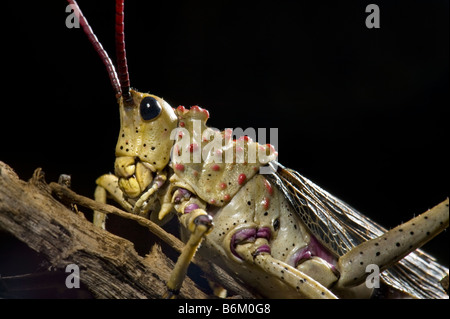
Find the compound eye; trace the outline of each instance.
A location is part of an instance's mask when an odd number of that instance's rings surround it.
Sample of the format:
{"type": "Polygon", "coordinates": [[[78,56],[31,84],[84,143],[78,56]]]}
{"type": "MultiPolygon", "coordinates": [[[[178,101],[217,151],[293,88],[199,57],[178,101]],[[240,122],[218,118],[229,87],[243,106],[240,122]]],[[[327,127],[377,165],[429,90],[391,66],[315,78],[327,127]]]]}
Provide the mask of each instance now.
{"type": "Polygon", "coordinates": [[[154,119],[160,115],[162,109],[160,105],[157,100],[152,97],[146,97],[141,101],[140,106],[140,111],[141,117],[145,120],[150,120],[154,119]]]}

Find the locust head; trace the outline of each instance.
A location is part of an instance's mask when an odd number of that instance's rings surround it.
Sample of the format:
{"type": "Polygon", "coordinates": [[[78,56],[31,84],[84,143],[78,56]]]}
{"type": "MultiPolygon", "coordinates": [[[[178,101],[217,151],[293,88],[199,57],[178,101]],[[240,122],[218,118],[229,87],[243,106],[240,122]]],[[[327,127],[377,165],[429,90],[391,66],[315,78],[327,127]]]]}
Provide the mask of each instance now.
{"type": "Polygon", "coordinates": [[[132,103],[124,103],[123,99],[119,100],[121,126],[115,153],[117,157],[132,157],[146,164],[153,171],[161,170],[169,163],[170,152],[173,142],[170,138],[171,131],[177,127],[177,118],[171,106],[162,99],[154,95],[141,93],[130,89],[132,103]]]}
{"type": "Polygon", "coordinates": [[[164,169],[170,160],[170,153],[173,143],[170,137],[171,131],[177,127],[177,117],[174,111],[170,105],[162,99],[153,95],[130,90],[130,95],[129,99],[119,98],[120,119],[121,125],[115,153],[116,153],[115,173],[119,178],[119,185],[128,197],[135,198],[149,185],[152,180],[152,173],[160,171],[164,169]]]}

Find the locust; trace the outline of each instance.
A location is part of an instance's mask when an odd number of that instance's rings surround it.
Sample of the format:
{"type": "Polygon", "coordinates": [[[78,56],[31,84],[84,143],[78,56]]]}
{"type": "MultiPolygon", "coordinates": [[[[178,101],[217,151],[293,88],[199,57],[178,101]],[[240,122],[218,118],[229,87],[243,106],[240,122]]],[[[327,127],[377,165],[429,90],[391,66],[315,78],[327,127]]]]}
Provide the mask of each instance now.
{"type": "MultiPolygon", "coordinates": [[[[267,298],[314,298],[321,299],[382,297],[387,298],[448,298],[439,282],[448,274],[448,269],[419,248],[448,227],[449,221],[448,199],[430,210],[389,231],[343,202],[297,172],[277,162],[277,152],[271,144],[260,144],[245,135],[236,140],[229,129],[222,131],[206,126],[210,112],[199,106],[172,108],[165,100],[155,95],[131,89],[125,51],[124,28],[124,0],[116,0],[115,36],[118,73],[74,0],[68,0],[88,38],[105,65],[119,104],[120,128],[115,153],[114,172],[100,176],[96,181],[95,200],[104,203],[110,198],[127,211],[150,219],[162,225],[177,215],[184,236],[185,246],[175,265],[167,284],[167,298],[175,297],[179,291],[193,256],[197,253],[226,270],[259,296],[267,298]],[[371,278],[369,269],[378,269],[379,278],[371,278]],[[384,288],[370,284],[379,279],[384,288]]],[[[105,229],[105,213],[94,212],[93,224],[105,229]]]]}

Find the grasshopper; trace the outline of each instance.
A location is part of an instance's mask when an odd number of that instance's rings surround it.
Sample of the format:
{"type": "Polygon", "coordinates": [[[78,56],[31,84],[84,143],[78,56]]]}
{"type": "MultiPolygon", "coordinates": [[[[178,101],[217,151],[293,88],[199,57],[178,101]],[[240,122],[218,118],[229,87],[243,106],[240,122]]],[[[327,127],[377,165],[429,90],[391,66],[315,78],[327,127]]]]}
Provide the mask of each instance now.
{"type": "MultiPolygon", "coordinates": [[[[384,294],[383,297],[448,298],[439,283],[449,271],[419,248],[446,228],[449,223],[448,199],[433,209],[389,231],[321,188],[295,171],[287,168],[277,162],[277,153],[271,145],[262,145],[245,136],[237,140],[232,140],[230,130],[220,131],[207,127],[209,112],[198,106],[173,108],[162,98],[130,88],[124,41],[124,0],[116,0],[116,42],[118,73],[74,0],[68,0],[79,19],[81,26],[106,66],[119,105],[120,119],[120,130],[115,152],[114,174],[104,174],[96,180],[95,200],[105,203],[109,197],[129,212],[143,216],[162,224],[176,214],[186,235],[186,245],[175,266],[167,284],[168,290],[167,297],[175,297],[181,286],[190,262],[197,251],[235,276],[260,296],[272,298],[368,298],[384,294]],[[369,284],[368,267],[380,271],[379,277],[384,289],[369,284]],[[260,174],[262,168],[270,169],[271,174],[260,174]]],[[[94,212],[94,224],[105,229],[105,214],[94,212]]]]}

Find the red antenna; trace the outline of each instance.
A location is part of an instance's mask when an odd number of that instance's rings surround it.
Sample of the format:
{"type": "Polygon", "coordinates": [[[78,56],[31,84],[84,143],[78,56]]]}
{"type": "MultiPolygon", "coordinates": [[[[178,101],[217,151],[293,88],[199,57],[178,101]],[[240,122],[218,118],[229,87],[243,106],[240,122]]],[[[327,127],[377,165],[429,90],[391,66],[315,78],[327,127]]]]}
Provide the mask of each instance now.
{"type": "Polygon", "coordinates": [[[119,78],[122,91],[122,96],[124,100],[128,102],[133,102],[129,92],[130,88],[130,85],[128,69],[126,55],[125,45],[124,30],[124,0],[116,0],[116,8],[115,27],[116,49],[117,62],[119,74],[119,78]]]}
{"type": "Polygon", "coordinates": [[[129,102],[133,101],[130,94],[130,86],[127,63],[126,58],[124,36],[124,0],[116,0],[116,50],[119,73],[119,78],[116,72],[115,68],[110,59],[107,53],[104,49],[91,28],[75,0],[67,0],[73,9],[76,16],[77,16],[84,31],[95,50],[99,55],[107,69],[107,71],[117,98],[122,96],[125,101],[129,102]]]}

